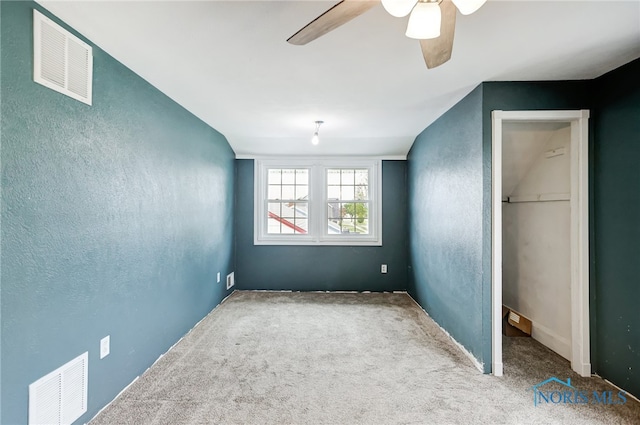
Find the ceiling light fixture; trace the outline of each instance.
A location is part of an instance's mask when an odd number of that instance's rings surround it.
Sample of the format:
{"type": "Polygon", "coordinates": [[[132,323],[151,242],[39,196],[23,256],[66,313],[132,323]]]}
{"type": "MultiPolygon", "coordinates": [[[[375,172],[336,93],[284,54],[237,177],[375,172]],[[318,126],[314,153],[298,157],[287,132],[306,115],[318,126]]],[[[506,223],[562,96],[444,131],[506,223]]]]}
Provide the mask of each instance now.
{"type": "Polygon", "coordinates": [[[315,121],[315,125],[316,125],[314,134],[311,140],[311,143],[314,145],[318,145],[319,143],[319,130],[320,126],[324,123],[324,121],[318,120],[319,121],[315,121]]]}
{"type": "Polygon", "coordinates": [[[416,4],[416,0],[382,0],[382,4],[386,11],[391,15],[395,17],[403,17],[408,15],[416,4]]]}
{"type": "MultiPolygon", "coordinates": [[[[395,17],[403,17],[410,14],[409,20],[406,32],[406,37],[417,39],[432,39],[440,36],[440,31],[442,18],[442,14],[440,4],[443,0],[381,0],[383,6],[388,13],[395,17]]],[[[451,0],[460,12],[464,15],[472,14],[485,4],[487,0],[451,0]]]]}
{"type": "Polygon", "coordinates": [[[333,6],[301,29],[287,40],[290,44],[299,45],[304,45],[322,36],[374,7],[381,2],[386,12],[395,17],[406,17],[409,13],[408,25],[405,33],[407,37],[420,40],[422,54],[428,69],[440,66],[451,59],[457,12],[466,15],[473,13],[485,4],[488,0],[385,0],[369,1],[343,0],[333,6]]]}
{"type": "Polygon", "coordinates": [[[440,36],[441,20],[441,10],[437,1],[433,2],[429,1],[419,1],[415,6],[410,14],[406,32],[407,37],[415,39],[432,39],[440,36]]]}
{"type": "Polygon", "coordinates": [[[487,0],[452,0],[454,4],[463,15],[468,15],[473,13],[479,9],[487,0]]]}

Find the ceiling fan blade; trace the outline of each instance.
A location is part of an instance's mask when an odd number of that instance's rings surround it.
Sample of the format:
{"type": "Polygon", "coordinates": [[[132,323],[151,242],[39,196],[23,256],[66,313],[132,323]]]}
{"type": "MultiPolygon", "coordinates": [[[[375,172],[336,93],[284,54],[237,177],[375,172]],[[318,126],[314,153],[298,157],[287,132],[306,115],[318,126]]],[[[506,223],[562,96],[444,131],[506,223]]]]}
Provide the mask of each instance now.
{"type": "Polygon", "coordinates": [[[288,39],[287,42],[296,45],[304,45],[320,37],[360,15],[380,3],[380,0],[342,0],[308,24],[288,39]]]}
{"type": "Polygon", "coordinates": [[[443,0],[440,4],[442,18],[441,23],[441,33],[439,37],[432,39],[424,39],[420,41],[422,52],[427,66],[430,70],[448,61],[451,57],[453,45],[455,28],[456,14],[456,8],[451,0],[443,0]]]}

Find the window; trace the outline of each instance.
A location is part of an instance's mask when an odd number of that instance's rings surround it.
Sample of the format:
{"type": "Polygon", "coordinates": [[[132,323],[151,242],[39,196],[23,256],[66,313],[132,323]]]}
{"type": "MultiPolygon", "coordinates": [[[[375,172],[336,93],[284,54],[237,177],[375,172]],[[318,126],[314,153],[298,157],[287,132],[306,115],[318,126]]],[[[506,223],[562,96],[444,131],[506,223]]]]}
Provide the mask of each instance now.
{"type": "Polygon", "coordinates": [[[255,202],[254,245],[381,245],[381,161],[369,159],[337,160],[288,159],[284,160],[255,160],[255,202]]]}
{"type": "Polygon", "coordinates": [[[344,234],[354,233],[364,235],[369,234],[369,222],[368,213],[370,209],[369,194],[369,172],[368,168],[360,169],[331,168],[326,170],[327,192],[327,234],[344,234]]]}
{"type": "Polygon", "coordinates": [[[267,218],[267,234],[308,234],[308,225],[309,169],[269,168],[267,176],[267,203],[268,207],[267,218]]]}

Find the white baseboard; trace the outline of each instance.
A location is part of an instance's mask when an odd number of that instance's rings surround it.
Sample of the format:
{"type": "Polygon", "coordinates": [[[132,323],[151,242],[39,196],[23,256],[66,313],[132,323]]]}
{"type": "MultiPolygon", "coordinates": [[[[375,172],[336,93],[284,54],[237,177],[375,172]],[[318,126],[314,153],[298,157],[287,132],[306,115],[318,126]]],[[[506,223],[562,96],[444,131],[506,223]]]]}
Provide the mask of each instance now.
{"type": "Polygon", "coordinates": [[[421,305],[407,292],[407,295],[423,312],[432,321],[458,348],[472,363],[481,373],[484,373],[484,363],[480,362],[476,357],[454,338],[450,333],[437,323],[421,305]]]}
{"type": "Polygon", "coordinates": [[[604,380],[607,383],[620,391],[624,391],[626,394],[626,395],[630,397],[636,401],[640,403],[640,399],[632,394],[631,394],[625,390],[608,380],[603,378],[596,374],[592,375],[595,376],[599,378],[604,380]]]}
{"type": "Polygon", "coordinates": [[[572,354],[571,345],[571,340],[560,336],[552,330],[532,320],[532,338],[544,345],[568,360],[571,361],[572,354]]]}
{"type": "Polygon", "coordinates": [[[503,376],[503,363],[501,362],[493,362],[492,365],[492,372],[491,372],[494,376],[499,377],[503,376]]]}
{"type": "Polygon", "coordinates": [[[576,366],[578,367],[573,367],[573,363],[572,365],[572,369],[581,376],[584,377],[589,377],[592,375],[591,370],[592,370],[591,363],[583,363],[576,366]]]}

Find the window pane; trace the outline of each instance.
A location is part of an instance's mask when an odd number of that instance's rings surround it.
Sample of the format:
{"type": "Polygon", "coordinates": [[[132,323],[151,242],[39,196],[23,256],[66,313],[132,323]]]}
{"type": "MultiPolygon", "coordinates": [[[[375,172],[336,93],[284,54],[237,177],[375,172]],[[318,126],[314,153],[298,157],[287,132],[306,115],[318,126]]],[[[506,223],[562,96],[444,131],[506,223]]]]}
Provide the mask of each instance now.
{"type": "Polygon", "coordinates": [[[271,218],[268,219],[267,228],[267,233],[270,234],[280,234],[280,229],[281,225],[279,221],[275,219],[271,218]]]}
{"type": "Polygon", "coordinates": [[[327,231],[329,235],[341,234],[340,220],[328,220],[328,224],[327,231]]]}
{"type": "Polygon", "coordinates": [[[369,190],[368,181],[369,169],[329,169],[327,172],[327,196],[328,200],[336,199],[345,200],[369,200],[369,190]]]}
{"type": "Polygon", "coordinates": [[[355,233],[355,231],[354,220],[346,218],[342,220],[342,233],[355,233]]]}
{"type": "Polygon", "coordinates": [[[301,219],[295,219],[295,227],[294,229],[296,233],[306,234],[308,231],[308,219],[304,218],[299,218],[301,219]]]}
{"type": "Polygon", "coordinates": [[[294,169],[283,169],[282,172],[282,184],[295,184],[295,180],[296,170],[294,169]]]}
{"type": "Polygon", "coordinates": [[[281,204],[279,203],[269,203],[268,206],[268,212],[276,215],[277,216],[281,216],[281,204]]]}
{"type": "Polygon", "coordinates": [[[356,202],[354,203],[346,203],[342,204],[342,211],[343,217],[362,219],[368,218],[368,205],[365,203],[356,202]]]}
{"type": "Polygon", "coordinates": [[[368,185],[368,172],[367,168],[362,170],[355,170],[355,184],[358,185],[368,185]]]}
{"type": "Polygon", "coordinates": [[[306,234],[308,231],[308,203],[289,203],[285,202],[279,203],[272,203],[268,203],[267,232],[270,234],[306,234]]]}
{"type": "Polygon", "coordinates": [[[282,206],[282,210],[281,217],[286,218],[293,218],[295,215],[295,211],[294,204],[290,203],[283,203],[282,206]]]}
{"type": "Polygon", "coordinates": [[[279,169],[269,169],[268,172],[268,184],[281,184],[281,170],[279,169]]]}
{"type": "Polygon", "coordinates": [[[343,200],[351,200],[355,199],[355,186],[342,186],[341,191],[341,195],[340,199],[343,200]]]}
{"type": "Polygon", "coordinates": [[[341,184],[344,185],[354,185],[355,183],[355,170],[342,170],[341,179],[341,184]]]}
{"type": "Polygon", "coordinates": [[[369,199],[368,192],[368,186],[356,186],[355,189],[355,199],[360,200],[367,200],[369,199]]]}
{"type": "Polygon", "coordinates": [[[368,203],[357,202],[349,203],[328,202],[328,223],[327,232],[330,234],[369,234],[369,230],[368,226],[369,222],[369,207],[368,203]]]}
{"type": "Polygon", "coordinates": [[[283,185],[282,188],[282,199],[285,200],[291,200],[295,199],[295,186],[291,185],[283,185]]]}
{"type": "Polygon", "coordinates": [[[330,185],[340,185],[340,170],[338,169],[328,169],[327,172],[327,183],[330,185]]]}
{"type": "Polygon", "coordinates": [[[308,230],[308,217],[309,169],[303,168],[274,168],[267,171],[267,194],[269,202],[267,204],[267,234],[306,234],[308,230]],[[297,200],[302,200],[305,202],[293,202],[297,200]]]}
{"type": "Polygon", "coordinates": [[[297,169],[296,172],[296,184],[299,185],[308,185],[309,181],[309,173],[307,169],[297,169]]]}
{"type": "Polygon", "coordinates": [[[328,200],[336,200],[340,199],[340,186],[328,186],[327,191],[327,196],[328,200]]]}
{"type": "Polygon", "coordinates": [[[308,186],[306,185],[296,185],[295,188],[295,199],[298,200],[304,200],[308,199],[308,186]]]}
{"type": "Polygon", "coordinates": [[[283,225],[281,227],[281,234],[293,234],[294,232],[293,225],[290,226],[286,225],[283,222],[283,225]]]}
{"type": "Polygon", "coordinates": [[[267,194],[268,198],[273,200],[280,199],[284,200],[307,199],[309,194],[309,169],[268,169],[268,190],[267,194]]]}
{"type": "Polygon", "coordinates": [[[327,215],[328,221],[327,233],[332,234],[369,234],[369,202],[369,188],[368,181],[369,169],[328,169],[327,174],[327,215]],[[335,200],[340,202],[331,202],[335,200]]]}
{"type": "Polygon", "coordinates": [[[268,188],[268,199],[272,200],[281,199],[282,199],[281,186],[279,185],[269,185],[268,188]]]}
{"type": "Polygon", "coordinates": [[[327,216],[329,220],[339,220],[341,217],[340,203],[336,202],[329,202],[328,205],[328,212],[327,216]]]}
{"type": "Polygon", "coordinates": [[[302,217],[307,219],[308,215],[308,204],[305,202],[299,202],[294,204],[293,203],[294,212],[295,210],[294,216],[298,218],[302,217]]]}

